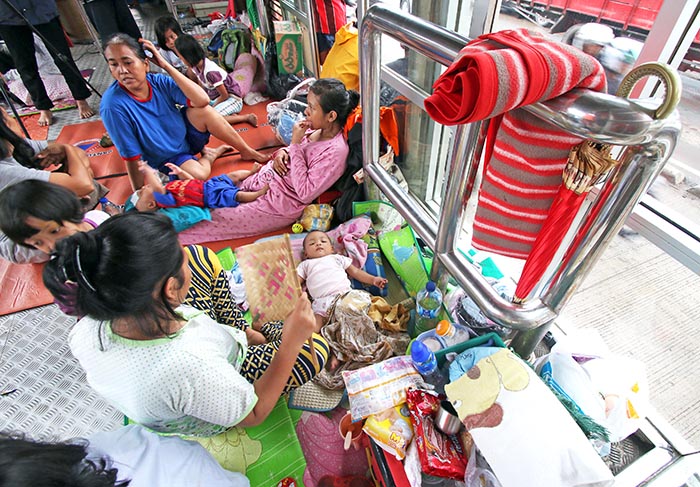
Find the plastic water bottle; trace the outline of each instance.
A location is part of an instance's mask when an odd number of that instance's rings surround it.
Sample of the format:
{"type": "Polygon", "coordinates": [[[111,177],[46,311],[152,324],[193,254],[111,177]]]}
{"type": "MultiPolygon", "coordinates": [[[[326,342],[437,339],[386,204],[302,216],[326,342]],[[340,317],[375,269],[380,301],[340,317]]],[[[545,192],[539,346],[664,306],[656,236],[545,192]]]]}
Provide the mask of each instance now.
{"type": "Polygon", "coordinates": [[[445,343],[441,337],[437,334],[435,328],[422,333],[416,337],[415,341],[420,341],[428,347],[431,351],[436,352],[447,347],[445,343]]]}
{"type": "Polygon", "coordinates": [[[436,327],[436,334],[445,342],[446,348],[463,342],[469,340],[471,336],[469,330],[464,326],[457,323],[451,323],[446,320],[441,320],[436,327]]]}
{"type": "Polygon", "coordinates": [[[422,375],[426,382],[433,385],[438,393],[444,393],[444,388],[446,381],[444,376],[439,369],[435,355],[427,346],[420,341],[414,341],[411,346],[411,357],[413,364],[418,372],[422,375]]]}
{"type": "Polygon", "coordinates": [[[416,297],[416,318],[415,333],[419,334],[430,329],[434,329],[437,323],[443,297],[441,292],[434,282],[428,281],[425,288],[418,293],[416,297]]]}
{"type": "Polygon", "coordinates": [[[99,201],[101,204],[102,211],[103,211],[109,215],[112,216],[119,214],[123,212],[123,205],[118,205],[112,202],[105,197],[101,197],[99,201]]]}

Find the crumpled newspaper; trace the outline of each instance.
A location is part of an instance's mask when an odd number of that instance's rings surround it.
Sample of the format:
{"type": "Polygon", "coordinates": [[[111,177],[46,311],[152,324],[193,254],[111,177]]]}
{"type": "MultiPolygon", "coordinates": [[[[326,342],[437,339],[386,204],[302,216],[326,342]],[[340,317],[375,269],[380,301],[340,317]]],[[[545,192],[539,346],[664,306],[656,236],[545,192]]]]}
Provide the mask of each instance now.
{"type": "Polygon", "coordinates": [[[375,296],[371,298],[371,305],[368,311],[368,315],[377,326],[384,330],[396,332],[406,332],[408,322],[410,318],[410,313],[401,303],[391,306],[384,298],[375,296]]]}

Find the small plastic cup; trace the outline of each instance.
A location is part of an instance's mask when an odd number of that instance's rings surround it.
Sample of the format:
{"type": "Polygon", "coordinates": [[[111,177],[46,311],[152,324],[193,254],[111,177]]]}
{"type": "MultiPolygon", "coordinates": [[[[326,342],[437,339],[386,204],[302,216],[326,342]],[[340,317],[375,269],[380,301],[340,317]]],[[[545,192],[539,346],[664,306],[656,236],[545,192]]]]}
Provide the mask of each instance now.
{"type": "MultiPolygon", "coordinates": [[[[344,440],[349,432],[351,436],[351,443],[350,443],[355,450],[359,450],[361,446],[362,425],[362,421],[360,421],[353,423],[351,413],[348,413],[343,416],[339,424],[339,434],[344,440]]],[[[349,449],[349,447],[345,449],[349,449]]]]}

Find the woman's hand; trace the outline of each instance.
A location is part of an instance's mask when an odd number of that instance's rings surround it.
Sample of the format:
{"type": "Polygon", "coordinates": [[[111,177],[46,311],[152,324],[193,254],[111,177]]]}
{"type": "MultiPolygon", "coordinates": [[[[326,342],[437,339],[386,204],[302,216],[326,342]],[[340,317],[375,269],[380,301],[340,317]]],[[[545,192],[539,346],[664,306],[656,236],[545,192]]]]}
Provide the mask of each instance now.
{"type": "Polygon", "coordinates": [[[283,329],[281,346],[288,350],[300,350],[304,344],[311,336],[315,330],[316,320],[311,304],[306,293],[302,293],[296,303],[295,307],[285,320],[283,329]]]}
{"type": "Polygon", "coordinates": [[[288,152],[284,149],[276,151],[272,162],[274,171],[281,176],[285,176],[288,172],[289,160],[290,160],[288,152]]]}
{"type": "Polygon", "coordinates": [[[151,41],[147,39],[140,38],[138,41],[141,44],[148,57],[149,61],[160,68],[164,68],[166,64],[169,64],[162,56],[159,51],[151,41]],[[148,56],[149,52],[152,56],[148,56]]]}
{"type": "Polygon", "coordinates": [[[291,144],[296,144],[300,143],[302,139],[306,132],[311,126],[309,120],[304,119],[295,123],[293,127],[292,132],[291,144]]]}
{"type": "Polygon", "coordinates": [[[62,144],[51,143],[48,147],[37,154],[35,158],[36,162],[43,170],[55,166],[62,166],[67,158],[65,146],[62,144]]]}

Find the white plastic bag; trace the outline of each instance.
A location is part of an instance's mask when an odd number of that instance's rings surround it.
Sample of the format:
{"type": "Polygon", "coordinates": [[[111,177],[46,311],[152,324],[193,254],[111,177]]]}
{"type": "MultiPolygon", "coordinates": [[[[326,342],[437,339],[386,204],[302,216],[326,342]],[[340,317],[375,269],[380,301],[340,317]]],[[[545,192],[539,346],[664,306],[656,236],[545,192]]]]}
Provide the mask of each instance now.
{"type": "Polygon", "coordinates": [[[611,357],[592,359],[580,365],[588,374],[597,390],[605,398],[605,408],[607,420],[604,425],[609,430],[611,442],[617,442],[636,432],[649,409],[648,386],[644,363],[627,357],[613,356],[611,357]]]}
{"type": "Polygon", "coordinates": [[[308,78],[296,85],[293,89],[289,91],[286,98],[280,101],[269,103],[267,107],[267,116],[268,122],[277,136],[284,145],[289,145],[291,141],[292,129],[296,122],[305,118],[304,111],[308,105],[305,103],[296,99],[297,96],[307,94],[310,85],[317,80],[314,78],[308,78]]]}
{"type": "Polygon", "coordinates": [[[477,448],[475,444],[472,444],[465,474],[465,487],[502,487],[495,475],[490,468],[487,461],[477,452],[477,448]]]}

